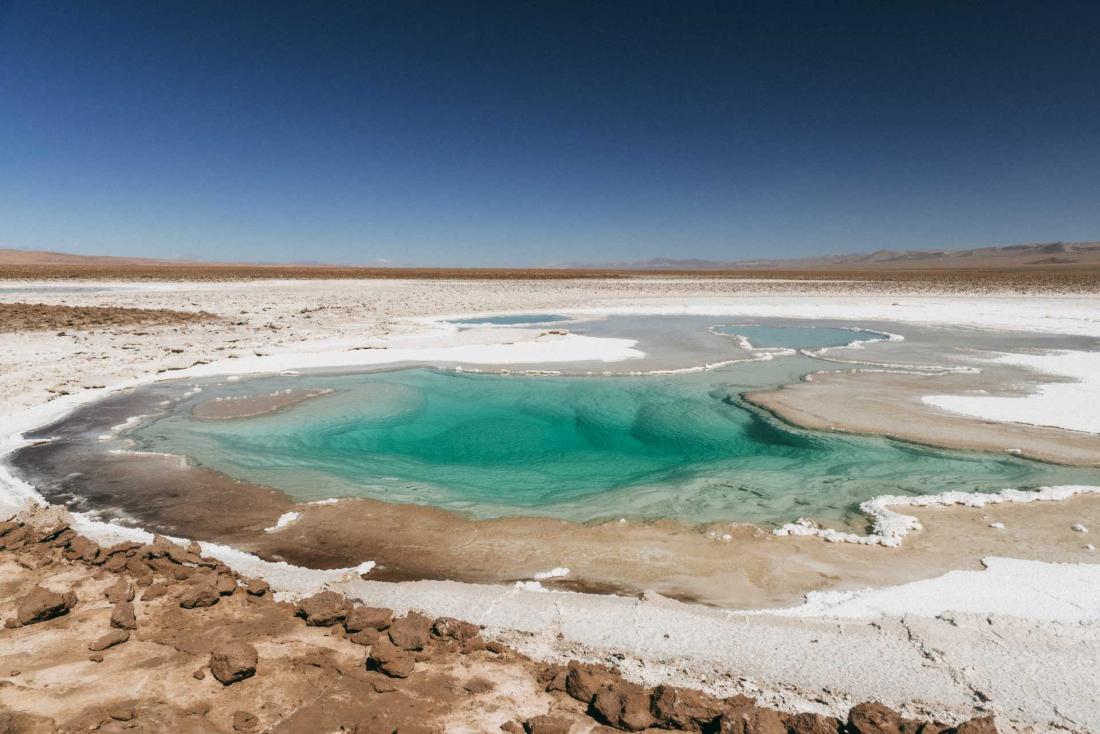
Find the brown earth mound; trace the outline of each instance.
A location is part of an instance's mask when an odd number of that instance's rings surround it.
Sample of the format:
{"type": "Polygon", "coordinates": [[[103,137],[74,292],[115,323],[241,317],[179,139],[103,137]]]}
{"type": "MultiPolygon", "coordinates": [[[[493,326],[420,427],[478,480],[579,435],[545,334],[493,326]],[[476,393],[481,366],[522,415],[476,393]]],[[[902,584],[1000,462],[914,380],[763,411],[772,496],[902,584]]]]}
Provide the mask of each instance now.
{"type": "Polygon", "coordinates": [[[51,331],[70,329],[80,330],[126,326],[151,326],[193,323],[215,320],[215,315],[203,311],[188,312],[165,309],[149,309],[114,307],[81,307],[57,305],[20,303],[0,303],[0,332],[51,331]]]}

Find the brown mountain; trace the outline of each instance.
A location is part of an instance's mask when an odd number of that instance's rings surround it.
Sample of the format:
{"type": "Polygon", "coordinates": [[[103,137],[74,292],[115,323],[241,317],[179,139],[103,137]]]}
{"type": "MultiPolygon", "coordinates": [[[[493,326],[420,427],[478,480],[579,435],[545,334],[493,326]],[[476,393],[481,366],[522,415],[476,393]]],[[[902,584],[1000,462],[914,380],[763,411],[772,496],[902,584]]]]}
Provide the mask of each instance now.
{"type": "Polygon", "coordinates": [[[603,266],[626,269],[657,270],[850,270],[959,269],[999,269],[1064,268],[1076,266],[1100,267],[1100,242],[1074,243],[1054,242],[956,250],[879,250],[874,252],[787,259],[713,260],[660,258],[639,262],[610,263],[603,266]]]}

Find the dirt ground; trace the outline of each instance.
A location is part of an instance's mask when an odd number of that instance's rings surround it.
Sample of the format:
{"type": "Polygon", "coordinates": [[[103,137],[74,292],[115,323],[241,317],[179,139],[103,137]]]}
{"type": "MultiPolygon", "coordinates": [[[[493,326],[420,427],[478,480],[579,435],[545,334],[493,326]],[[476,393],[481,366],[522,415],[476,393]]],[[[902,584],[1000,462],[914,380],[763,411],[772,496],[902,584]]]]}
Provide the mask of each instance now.
{"type": "Polygon", "coordinates": [[[165,309],[151,309],[116,307],[90,307],[21,303],[0,303],[0,332],[41,331],[101,329],[124,326],[155,326],[204,322],[216,319],[214,315],[203,311],[189,312],[165,309]]]}

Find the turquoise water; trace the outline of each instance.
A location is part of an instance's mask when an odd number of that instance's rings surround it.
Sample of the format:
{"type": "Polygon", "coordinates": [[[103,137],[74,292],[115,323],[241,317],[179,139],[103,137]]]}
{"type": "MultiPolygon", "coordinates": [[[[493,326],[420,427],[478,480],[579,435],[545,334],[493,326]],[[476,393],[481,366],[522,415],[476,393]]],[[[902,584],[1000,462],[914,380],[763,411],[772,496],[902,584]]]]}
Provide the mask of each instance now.
{"type": "Polygon", "coordinates": [[[526,325],[550,323],[568,321],[570,317],[558,314],[510,314],[506,315],[470,317],[450,320],[449,323],[464,325],[526,325]]]}
{"type": "Polygon", "coordinates": [[[581,520],[614,517],[672,517],[690,521],[733,520],[778,523],[804,516],[844,519],[865,499],[881,494],[922,494],[954,489],[991,490],[1085,479],[1087,472],[1030,462],[1006,455],[937,451],[880,439],[791,430],[740,405],[736,395],[746,386],[727,383],[737,372],[667,377],[518,377],[412,369],[385,373],[264,379],[206,388],[200,396],[181,403],[172,412],[138,429],[133,436],[143,448],[182,454],[234,477],[279,487],[301,501],[354,495],[448,507],[483,516],[538,514],[581,520]],[[288,388],[329,387],[336,392],[267,416],[232,421],[198,421],[189,416],[190,405],[220,394],[252,394],[288,388]]]}
{"type": "Polygon", "coordinates": [[[878,341],[886,338],[885,334],[858,329],[808,326],[768,326],[743,324],[745,325],[725,325],[713,328],[718,333],[745,337],[756,348],[813,349],[844,346],[855,341],[878,341]]]}

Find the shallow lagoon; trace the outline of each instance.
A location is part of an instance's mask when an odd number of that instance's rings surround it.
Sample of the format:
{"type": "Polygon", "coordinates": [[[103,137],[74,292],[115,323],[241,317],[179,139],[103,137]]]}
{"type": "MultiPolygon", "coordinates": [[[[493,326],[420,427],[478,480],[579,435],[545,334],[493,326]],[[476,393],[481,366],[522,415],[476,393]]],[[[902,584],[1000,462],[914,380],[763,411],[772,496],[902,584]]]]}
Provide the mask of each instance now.
{"type": "MultiPolygon", "coordinates": [[[[235,478],[271,485],[304,502],[347,495],[439,506],[480,516],[545,515],[580,521],[621,517],[669,517],[691,522],[734,520],[773,524],[804,516],[836,521],[852,518],[859,502],[880,494],[925,494],[951,490],[980,491],[1061,483],[1097,483],[1100,472],[1031,462],[1008,455],[942,451],[875,438],[796,430],[740,403],[739,394],[749,389],[783,384],[830,365],[802,354],[767,361],[735,362],[721,369],[691,374],[630,376],[578,374],[550,376],[484,374],[420,368],[383,372],[262,377],[239,382],[212,382],[129,435],[141,449],[181,454],[235,478]],[[201,421],[190,417],[191,407],[204,400],[318,387],[334,391],[270,415],[230,421],[201,421]]],[[[683,366],[693,359],[753,359],[753,354],[715,330],[714,318],[666,318],[662,320],[611,319],[571,325],[572,330],[622,335],[641,324],[655,324],[641,341],[660,366],[683,366]]],[[[792,348],[829,346],[883,335],[874,332],[773,323],[760,328],[792,348]]],[[[869,352],[898,342],[880,342],[858,351],[869,352]]]]}
{"type": "Polygon", "coordinates": [[[889,334],[853,328],[802,326],[773,326],[754,324],[732,324],[713,327],[716,333],[745,338],[754,348],[769,349],[815,349],[840,347],[855,343],[880,341],[889,339],[889,334]]]}

